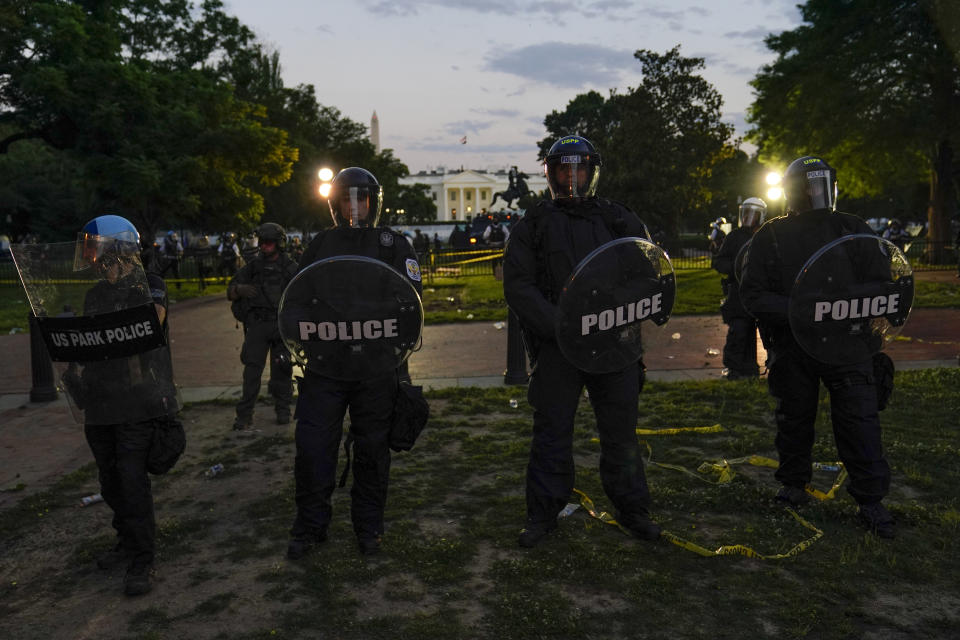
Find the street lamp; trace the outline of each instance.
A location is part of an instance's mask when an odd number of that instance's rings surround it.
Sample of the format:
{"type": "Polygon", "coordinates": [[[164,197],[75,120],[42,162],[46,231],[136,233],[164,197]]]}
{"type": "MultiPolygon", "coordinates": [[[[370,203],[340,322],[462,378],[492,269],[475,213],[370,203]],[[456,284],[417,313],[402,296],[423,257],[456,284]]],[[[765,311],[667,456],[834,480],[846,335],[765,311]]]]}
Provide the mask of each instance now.
{"type": "Polygon", "coordinates": [[[329,195],[331,189],[331,185],[330,183],[334,175],[332,169],[325,167],[318,170],[318,176],[321,182],[319,189],[320,196],[326,199],[329,195]]]}
{"type": "Polygon", "coordinates": [[[783,195],[783,191],[781,186],[782,176],[779,172],[768,172],[765,179],[770,188],[767,191],[767,197],[773,201],[779,200],[783,195]]]}

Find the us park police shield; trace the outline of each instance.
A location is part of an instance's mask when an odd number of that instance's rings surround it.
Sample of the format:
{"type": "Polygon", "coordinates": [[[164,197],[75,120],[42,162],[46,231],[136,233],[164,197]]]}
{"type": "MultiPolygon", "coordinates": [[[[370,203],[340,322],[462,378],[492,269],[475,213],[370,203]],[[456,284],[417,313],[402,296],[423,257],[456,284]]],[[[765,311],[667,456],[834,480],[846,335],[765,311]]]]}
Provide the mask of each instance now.
{"type": "Polygon", "coordinates": [[[77,245],[73,243],[12,245],[11,251],[40,332],[58,372],[60,388],[67,394],[76,421],[90,425],[136,422],[173,414],[179,409],[178,392],[173,383],[172,366],[166,338],[154,306],[147,278],[137,253],[103,253],[80,267],[75,261],[77,245]]]}
{"type": "Polygon", "coordinates": [[[361,380],[385,374],[401,365],[417,346],[422,332],[423,314],[420,297],[413,285],[398,272],[381,261],[365,257],[348,255],[318,261],[300,272],[288,285],[281,300],[278,317],[281,335],[294,358],[303,367],[321,375],[340,380],[361,380]]]}
{"type": "Polygon", "coordinates": [[[830,364],[848,364],[865,360],[881,349],[900,332],[910,313],[914,292],[912,269],[903,253],[891,242],[870,234],[858,234],[841,237],[818,250],[807,262],[798,275],[792,290],[789,303],[789,324],[799,345],[816,360],[830,364]]]}
{"type": "Polygon", "coordinates": [[[640,323],[649,320],[660,326],[668,321],[674,303],[676,288],[672,263],[660,247],[641,238],[622,238],[607,243],[590,253],[575,269],[565,284],[558,303],[557,338],[559,347],[567,359],[580,369],[592,373],[604,373],[620,370],[638,360],[642,354],[640,323]]]}

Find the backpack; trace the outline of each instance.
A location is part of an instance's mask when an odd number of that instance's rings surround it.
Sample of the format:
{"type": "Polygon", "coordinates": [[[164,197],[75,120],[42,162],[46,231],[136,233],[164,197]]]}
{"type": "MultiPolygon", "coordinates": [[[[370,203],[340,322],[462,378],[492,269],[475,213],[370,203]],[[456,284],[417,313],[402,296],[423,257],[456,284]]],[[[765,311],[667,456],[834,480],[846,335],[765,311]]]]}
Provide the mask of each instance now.
{"type": "Polygon", "coordinates": [[[173,468],[185,450],[186,444],[185,431],[182,422],[174,418],[155,420],[154,430],[146,460],[146,468],[149,473],[156,475],[163,475],[173,468]]]}
{"type": "Polygon", "coordinates": [[[394,405],[389,436],[389,446],[394,451],[406,451],[411,449],[429,419],[429,406],[423,395],[422,386],[415,386],[407,382],[400,382],[394,405]]]}

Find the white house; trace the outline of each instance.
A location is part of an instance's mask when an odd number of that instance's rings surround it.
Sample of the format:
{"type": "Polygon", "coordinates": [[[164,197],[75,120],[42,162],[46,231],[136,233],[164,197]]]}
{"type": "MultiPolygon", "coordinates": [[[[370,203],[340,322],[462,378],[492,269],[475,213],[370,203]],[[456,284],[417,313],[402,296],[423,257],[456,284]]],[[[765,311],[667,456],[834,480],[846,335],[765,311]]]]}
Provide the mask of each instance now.
{"type": "MultiPolygon", "coordinates": [[[[489,212],[498,211],[506,208],[506,203],[500,198],[493,204],[494,194],[509,189],[509,172],[505,169],[495,171],[479,170],[449,170],[441,168],[431,171],[422,171],[399,180],[400,184],[410,185],[418,183],[430,186],[429,194],[437,206],[437,221],[461,221],[473,216],[485,209],[489,212]]],[[[547,189],[546,177],[538,173],[524,178],[530,190],[539,193],[547,189]]],[[[513,206],[518,203],[514,199],[513,206]]]]}

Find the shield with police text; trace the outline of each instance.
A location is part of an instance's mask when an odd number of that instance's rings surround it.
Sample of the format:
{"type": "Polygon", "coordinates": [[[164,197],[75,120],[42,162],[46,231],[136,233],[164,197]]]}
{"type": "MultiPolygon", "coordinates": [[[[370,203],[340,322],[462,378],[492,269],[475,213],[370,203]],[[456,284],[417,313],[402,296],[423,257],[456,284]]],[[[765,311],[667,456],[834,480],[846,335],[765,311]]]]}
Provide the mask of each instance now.
{"type": "Polygon", "coordinates": [[[180,405],[177,390],[174,384],[169,347],[136,246],[124,246],[108,238],[99,245],[97,236],[87,236],[79,254],[76,243],[22,244],[10,247],[15,263],[43,339],[59,374],[60,387],[68,397],[74,417],[83,424],[101,425],[143,421],[177,413],[180,405]]]}
{"type": "Polygon", "coordinates": [[[903,253],[891,242],[870,234],[846,235],[825,245],[810,258],[798,274],[789,299],[789,322],[797,342],[814,359],[829,364],[849,364],[866,360],[879,351],[900,332],[910,313],[914,292],[912,269],[903,253]]]}
{"type": "Polygon", "coordinates": [[[420,297],[411,282],[387,264],[368,257],[345,255],[318,261],[300,272],[288,285],[281,300],[278,317],[281,335],[296,361],[310,371],[339,380],[362,380],[385,374],[400,366],[418,345],[423,325],[423,312],[420,297]]]}
{"type": "Polygon", "coordinates": [[[604,373],[620,370],[638,360],[642,355],[640,323],[649,319],[659,326],[665,324],[669,318],[675,299],[676,288],[673,267],[668,257],[660,247],[644,239],[629,237],[611,241],[591,252],[574,270],[566,282],[558,302],[557,335],[558,344],[565,357],[579,369],[592,373],[604,373]]]}

